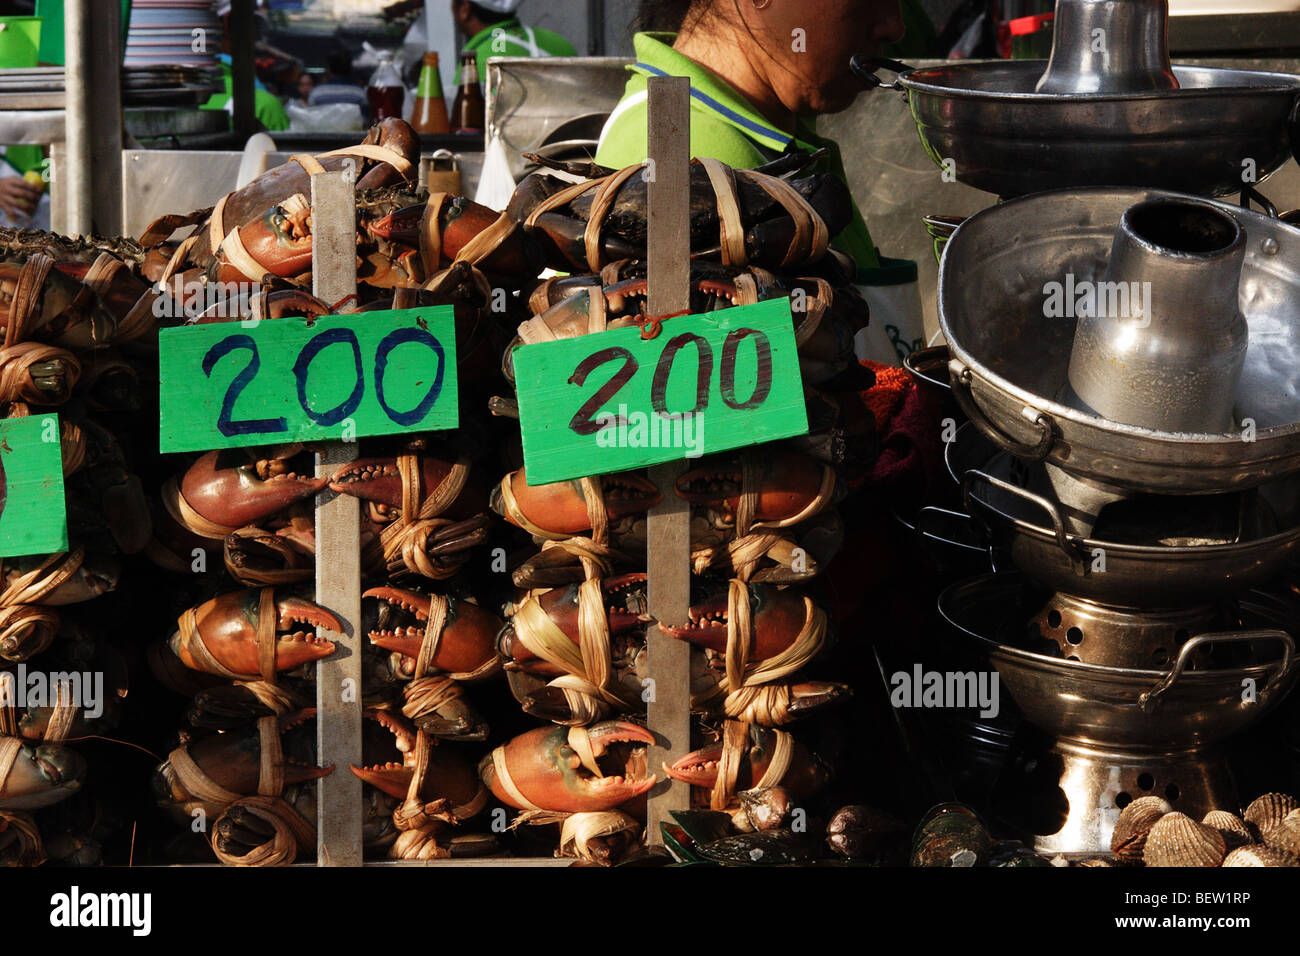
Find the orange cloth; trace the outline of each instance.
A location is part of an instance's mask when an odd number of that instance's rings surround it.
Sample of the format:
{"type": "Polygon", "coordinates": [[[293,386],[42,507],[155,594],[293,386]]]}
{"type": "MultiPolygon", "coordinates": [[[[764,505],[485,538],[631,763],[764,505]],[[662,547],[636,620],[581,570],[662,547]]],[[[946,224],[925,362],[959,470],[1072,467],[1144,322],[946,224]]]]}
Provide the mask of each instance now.
{"type": "Polygon", "coordinates": [[[904,369],[887,365],[870,360],[861,360],[860,364],[874,371],[876,377],[875,386],[860,393],[864,402],[873,414],[878,432],[885,433],[887,425],[900,408],[908,390],[913,384],[911,376],[904,369]]]}

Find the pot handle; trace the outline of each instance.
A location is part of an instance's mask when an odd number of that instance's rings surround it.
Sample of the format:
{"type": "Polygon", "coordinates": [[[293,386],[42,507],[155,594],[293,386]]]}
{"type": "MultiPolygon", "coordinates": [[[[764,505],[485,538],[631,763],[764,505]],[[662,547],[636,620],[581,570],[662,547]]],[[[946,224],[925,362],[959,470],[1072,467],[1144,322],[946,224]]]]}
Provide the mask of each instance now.
{"type": "Polygon", "coordinates": [[[883,57],[875,57],[857,54],[850,61],[851,70],[871,88],[880,88],[906,92],[897,80],[889,83],[876,76],[876,72],[883,69],[896,73],[901,77],[915,69],[899,61],[883,57]]]}
{"type": "Polygon", "coordinates": [[[1280,218],[1278,209],[1272,202],[1252,185],[1244,185],[1240,197],[1240,206],[1249,212],[1252,201],[1259,205],[1264,214],[1273,219],[1280,218]]]}
{"type": "Polygon", "coordinates": [[[1021,443],[999,431],[978,408],[971,393],[971,383],[973,376],[971,370],[955,358],[949,365],[951,390],[960,409],[981,431],[1001,449],[1017,457],[1035,461],[1046,460],[1055,440],[1054,423],[1048,414],[1026,406],[1026,410],[1035,414],[1033,422],[1040,430],[1040,436],[1037,442],[1031,445],[1021,443]]]}
{"type": "Polygon", "coordinates": [[[958,540],[956,535],[946,535],[939,531],[932,530],[933,526],[949,522],[972,529],[973,534],[987,542],[987,531],[969,514],[933,506],[928,506],[918,511],[916,519],[916,530],[921,536],[935,539],[966,550],[985,553],[989,550],[986,542],[978,545],[958,540]]]}
{"type": "Polygon", "coordinates": [[[973,486],[978,481],[983,481],[990,485],[1038,506],[1050,517],[1058,547],[1077,563],[1082,560],[1065,528],[1064,521],[1058,506],[1048,499],[977,469],[970,469],[965,472],[962,481],[962,489],[963,501],[969,510],[973,486]]]}
{"type": "Polygon", "coordinates": [[[945,344],[928,348],[911,353],[903,359],[903,368],[914,378],[950,391],[951,385],[948,379],[947,368],[951,358],[949,347],[945,344]]]}
{"type": "Polygon", "coordinates": [[[1207,633],[1193,637],[1184,643],[1171,671],[1152,689],[1139,696],[1138,705],[1141,710],[1148,713],[1152,712],[1162,696],[1170,690],[1184,671],[1192,653],[1203,644],[1260,640],[1277,640],[1283,644],[1283,656],[1277,672],[1253,699],[1242,704],[1256,704],[1270,696],[1280,681],[1289,674],[1293,666],[1295,649],[1293,640],[1289,634],[1280,630],[1254,630],[1256,631],[1207,633]]]}

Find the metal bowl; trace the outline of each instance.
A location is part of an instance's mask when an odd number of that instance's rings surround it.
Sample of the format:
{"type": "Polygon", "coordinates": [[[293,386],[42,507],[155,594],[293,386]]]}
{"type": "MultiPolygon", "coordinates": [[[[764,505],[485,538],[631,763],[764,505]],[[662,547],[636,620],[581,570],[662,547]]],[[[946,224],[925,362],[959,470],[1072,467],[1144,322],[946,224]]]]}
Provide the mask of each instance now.
{"type": "Polygon", "coordinates": [[[1106,524],[1107,512],[1098,533],[1087,537],[1071,533],[1041,465],[1023,462],[998,449],[967,422],[944,450],[949,471],[963,489],[966,508],[986,531],[996,568],[1014,567],[1048,589],[1112,606],[1170,608],[1215,602],[1276,580],[1300,550],[1300,502],[1296,476],[1277,480],[1257,490],[1234,495],[1206,497],[1194,503],[1182,498],[1160,500],[1150,495],[1114,506],[1141,520],[1106,524]],[[1162,513],[1175,519],[1163,528],[1159,517],[1162,513]]]}
{"type": "MultiPolygon", "coordinates": [[[[1270,72],[1177,66],[1172,69],[1181,89],[1132,93],[1060,94],[1034,92],[1046,66],[1045,60],[958,64],[902,71],[894,84],[875,79],[876,85],[904,91],[925,148],[934,161],[951,169],[959,181],[1006,198],[1067,187],[1108,186],[1151,186],[1213,197],[1240,190],[1250,169],[1259,181],[1285,163],[1291,152],[1287,125],[1300,93],[1300,77],[1270,72]]],[[[883,62],[859,58],[855,68],[864,79],[883,62]]]]}
{"type": "Polygon", "coordinates": [[[1249,327],[1249,345],[1237,393],[1236,417],[1243,431],[1223,434],[1164,432],[1116,423],[1079,411],[1057,400],[1066,384],[1076,320],[1044,317],[1045,285],[1072,277],[1074,282],[1100,282],[1112,245],[1114,230],[1124,209],[1146,199],[1176,195],[1164,191],[1096,188],[1049,193],[1013,200],[985,210],[963,222],[947,246],[940,270],[938,298],[939,323],[951,350],[950,377],[954,396],[968,417],[1001,448],[1026,459],[1043,460],[1073,478],[1125,493],[1198,494],[1239,490],[1300,469],[1300,230],[1258,213],[1225,204],[1215,204],[1235,217],[1247,235],[1246,259],[1239,288],[1240,306],[1249,327]]]}
{"type": "Polygon", "coordinates": [[[939,609],[947,622],[983,647],[1010,695],[1027,720],[1050,735],[1115,748],[1149,749],[1154,748],[1187,749],[1219,741],[1243,730],[1281,700],[1294,684],[1296,672],[1293,640],[1284,630],[1267,629],[1196,636],[1187,641],[1170,671],[1107,667],[1045,656],[1000,643],[989,635],[998,633],[999,622],[1016,612],[1024,581],[1019,574],[981,576],[949,588],[940,596],[939,609]],[[1267,647],[1277,655],[1274,659],[1232,669],[1187,670],[1191,656],[1205,644],[1248,643],[1261,650],[1267,647]],[[1243,686],[1255,687],[1254,697],[1243,693],[1243,686]]]}

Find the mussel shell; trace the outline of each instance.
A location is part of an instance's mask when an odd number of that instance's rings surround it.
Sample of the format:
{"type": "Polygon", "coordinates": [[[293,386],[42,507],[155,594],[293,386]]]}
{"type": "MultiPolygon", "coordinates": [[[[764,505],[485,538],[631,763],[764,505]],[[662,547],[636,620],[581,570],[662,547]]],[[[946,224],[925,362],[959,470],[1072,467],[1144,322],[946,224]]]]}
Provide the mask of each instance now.
{"type": "Polygon", "coordinates": [[[1215,810],[1208,812],[1202,820],[1202,824],[1217,830],[1224,838],[1227,846],[1230,851],[1238,847],[1254,843],[1254,835],[1249,825],[1236,815],[1227,811],[1215,810]]]}
{"type": "Polygon", "coordinates": [[[842,808],[834,814],[827,827],[827,843],[833,852],[849,859],[872,859],[882,857],[893,857],[897,852],[900,862],[906,853],[907,828],[902,822],[882,812],[863,805],[850,805],[842,808]]]}
{"type": "Polygon", "coordinates": [[[992,840],[986,828],[975,812],[962,804],[949,803],[940,805],[929,811],[914,835],[909,865],[915,867],[968,867],[984,865],[990,859],[993,848],[992,840]]]}
{"type": "Polygon", "coordinates": [[[1133,862],[1141,859],[1149,831],[1158,820],[1174,808],[1160,796],[1149,795],[1135,799],[1122,809],[1112,835],[1110,847],[1122,860],[1133,862]]]}
{"type": "Polygon", "coordinates": [[[1239,846],[1227,855],[1222,864],[1223,868],[1250,867],[1292,867],[1300,864],[1297,858],[1277,849],[1264,845],[1251,845],[1239,846]]]}
{"type": "Polygon", "coordinates": [[[741,834],[724,838],[699,847],[698,853],[704,860],[729,865],[758,866],[783,865],[805,863],[823,858],[825,853],[822,843],[809,834],[780,830],[741,834]]]}
{"type": "Polygon", "coordinates": [[[1255,799],[1246,809],[1243,814],[1244,821],[1255,826],[1261,836],[1265,836],[1272,828],[1280,823],[1292,811],[1300,807],[1300,801],[1287,794],[1274,792],[1265,794],[1255,799]]]}
{"type": "Polygon", "coordinates": [[[1225,839],[1217,830],[1199,823],[1182,813],[1172,812],[1161,817],[1149,830],[1143,854],[1144,861],[1148,867],[1218,867],[1225,858],[1227,851],[1225,839]]]}
{"type": "Polygon", "coordinates": [[[1294,857],[1300,857],[1300,809],[1289,812],[1283,819],[1264,834],[1263,841],[1266,846],[1294,857]]]}

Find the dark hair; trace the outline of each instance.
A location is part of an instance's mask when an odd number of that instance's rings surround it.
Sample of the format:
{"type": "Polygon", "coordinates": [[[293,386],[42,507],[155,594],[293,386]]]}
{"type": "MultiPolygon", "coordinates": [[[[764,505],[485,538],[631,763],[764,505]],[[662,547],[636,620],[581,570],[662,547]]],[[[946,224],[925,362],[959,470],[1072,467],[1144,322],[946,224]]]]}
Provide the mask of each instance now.
{"type": "Polygon", "coordinates": [[[346,52],[340,51],[332,53],[327,57],[326,62],[327,68],[330,74],[341,77],[347,77],[351,75],[352,69],[352,56],[346,52]]]}
{"type": "Polygon", "coordinates": [[[649,32],[663,32],[676,33],[681,31],[688,18],[698,19],[712,4],[710,0],[641,0],[636,21],[638,30],[649,32]]]}
{"type": "Polygon", "coordinates": [[[490,25],[506,21],[515,17],[515,13],[506,13],[490,10],[472,0],[469,4],[469,15],[476,18],[485,24],[490,25]]]}

